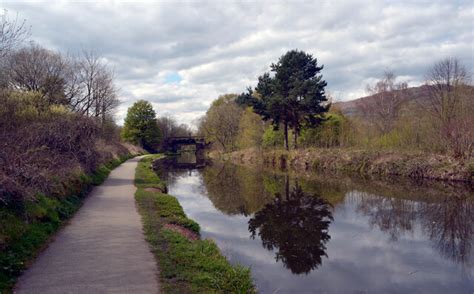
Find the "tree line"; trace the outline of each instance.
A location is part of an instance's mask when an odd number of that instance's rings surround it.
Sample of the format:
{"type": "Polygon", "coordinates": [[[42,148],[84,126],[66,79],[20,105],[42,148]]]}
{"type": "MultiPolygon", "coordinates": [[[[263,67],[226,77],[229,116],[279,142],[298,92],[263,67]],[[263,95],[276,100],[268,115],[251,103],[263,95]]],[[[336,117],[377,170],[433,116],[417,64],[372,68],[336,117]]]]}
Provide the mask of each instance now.
{"type": "Polygon", "coordinates": [[[96,119],[104,125],[107,121],[113,120],[112,115],[119,103],[117,95],[117,88],[114,83],[114,73],[101,56],[91,51],[83,51],[79,56],[70,56],[44,48],[34,43],[3,53],[1,67],[1,86],[3,90],[20,93],[32,92],[38,94],[38,100],[42,103],[42,107],[48,107],[52,105],[61,105],[76,113],[96,119]]]}
{"type": "Polygon", "coordinates": [[[271,71],[259,77],[255,88],[249,88],[242,94],[224,94],[214,101],[200,122],[198,133],[206,137],[207,141],[213,143],[213,148],[222,152],[230,152],[247,148],[282,148],[286,149],[309,148],[363,148],[417,151],[450,154],[457,158],[468,158],[472,156],[474,143],[474,93],[470,74],[461,61],[455,58],[447,58],[435,63],[426,71],[425,84],[411,89],[406,82],[400,82],[395,73],[387,70],[376,84],[366,86],[369,96],[355,101],[354,111],[350,113],[346,112],[340,103],[335,103],[325,89],[327,85],[322,76],[323,66],[319,66],[316,58],[304,51],[292,50],[281,56],[277,63],[270,65],[271,71]]]}

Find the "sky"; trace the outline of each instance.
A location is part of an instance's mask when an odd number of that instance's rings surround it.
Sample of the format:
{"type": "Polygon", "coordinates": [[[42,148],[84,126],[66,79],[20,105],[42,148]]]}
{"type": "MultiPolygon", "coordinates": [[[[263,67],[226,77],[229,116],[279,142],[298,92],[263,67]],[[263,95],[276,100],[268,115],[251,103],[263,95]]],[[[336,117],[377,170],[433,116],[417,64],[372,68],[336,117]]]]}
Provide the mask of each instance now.
{"type": "Polygon", "coordinates": [[[84,49],[93,50],[102,56],[114,70],[121,103],[116,115],[117,123],[122,124],[127,108],[140,98],[152,102],[158,116],[170,116],[193,127],[208,108],[212,101],[222,94],[243,92],[249,86],[255,86],[258,76],[269,70],[269,66],[288,50],[295,49],[303,50],[313,55],[324,68],[321,73],[328,84],[326,89],[336,101],[345,101],[364,96],[367,85],[375,82],[388,70],[393,71],[401,81],[406,81],[411,86],[422,85],[426,71],[436,62],[447,57],[458,57],[471,72],[474,67],[474,1],[372,1],[368,0],[298,1],[220,1],[103,2],[0,1],[0,8],[9,11],[7,15],[25,19],[31,31],[31,39],[44,47],[73,55],[84,49]]]}

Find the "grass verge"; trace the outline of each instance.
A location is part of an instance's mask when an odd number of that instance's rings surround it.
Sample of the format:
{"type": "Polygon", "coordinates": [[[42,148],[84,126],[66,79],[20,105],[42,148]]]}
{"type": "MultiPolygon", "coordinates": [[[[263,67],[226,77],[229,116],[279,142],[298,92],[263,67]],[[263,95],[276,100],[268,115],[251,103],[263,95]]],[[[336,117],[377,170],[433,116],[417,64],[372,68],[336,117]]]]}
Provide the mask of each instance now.
{"type": "Polygon", "coordinates": [[[187,218],[177,199],[170,195],[160,192],[165,190],[165,185],[151,168],[152,162],[162,155],[149,155],[140,161],[136,170],[135,182],[137,187],[137,191],[135,196],[144,225],[145,234],[159,265],[160,270],[162,290],[166,293],[251,293],[255,292],[251,276],[250,269],[240,266],[231,265],[220,252],[218,247],[212,240],[189,238],[189,234],[183,234],[183,231],[199,235],[199,225],[191,219],[187,218]],[[183,228],[183,230],[172,230],[177,226],[183,228]]]}
{"type": "Polygon", "coordinates": [[[0,293],[10,293],[17,279],[27,266],[38,254],[47,243],[49,239],[81,206],[85,197],[94,185],[98,185],[105,181],[111,170],[133,156],[128,154],[98,167],[94,173],[87,175],[82,173],[77,175],[67,183],[63,183],[64,188],[61,195],[52,196],[39,194],[32,200],[15,207],[9,206],[0,206],[0,293]]]}

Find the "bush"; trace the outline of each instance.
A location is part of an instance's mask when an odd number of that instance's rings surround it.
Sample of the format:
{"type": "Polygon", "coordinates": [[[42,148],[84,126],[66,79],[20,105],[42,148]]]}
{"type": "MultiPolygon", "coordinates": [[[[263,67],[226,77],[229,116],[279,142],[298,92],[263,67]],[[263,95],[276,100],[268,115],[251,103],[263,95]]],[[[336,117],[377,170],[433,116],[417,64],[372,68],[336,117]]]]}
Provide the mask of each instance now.
{"type": "Polygon", "coordinates": [[[0,151],[0,200],[5,203],[17,200],[31,199],[35,193],[54,194],[61,190],[60,184],[64,178],[68,178],[75,169],[80,169],[88,173],[96,168],[99,155],[94,144],[99,128],[92,120],[56,107],[43,108],[38,102],[38,95],[29,93],[22,95],[15,93],[3,93],[1,99],[5,106],[0,116],[0,142],[4,143],[0,151]]]}
{"type": "Polygon", "coordinates": [[[274,130],[274,128],[270,126],[265,129],[265,130],[262,137],[262,147],[267,148],[275,148],[282,147],[284,142],[284,135],[282,130],[274,130]]]}
{"type": "Polygon", "coordinates": [[[303,147],[321,147],[326,148],[347,146],[352,144],[352,139],[350,134],[353,132],[348,120],[342,113],[331,113],[327,115],[327,119],[320,125],[315,128],[307,128],[303,129],[299,138],[299,144],[303,147]]]}
{"type": "MultiPolygon", "coordinates": [[[[3,106],[0,110],[0,140],[1,144],[0,153],[0,203],[7,205],[15,205],[11,202],[19,202],[35,199],[37,193],[53,196],[63,194],[64,188],[63,184],[79,173],[90,173],[98,168],[100,164],[117,158],[128,153],[127,149],[121,145],[117,139],[103,139],[101,124],[90,118],[72,112],[61,105],[49,105],[43,101],[42,97],[39,93],[29,92],[16,92],[2,91],[0,95],[0,100],[3,106]]],[[[112,129],[109,123],[106,128],[112,129]]]]}

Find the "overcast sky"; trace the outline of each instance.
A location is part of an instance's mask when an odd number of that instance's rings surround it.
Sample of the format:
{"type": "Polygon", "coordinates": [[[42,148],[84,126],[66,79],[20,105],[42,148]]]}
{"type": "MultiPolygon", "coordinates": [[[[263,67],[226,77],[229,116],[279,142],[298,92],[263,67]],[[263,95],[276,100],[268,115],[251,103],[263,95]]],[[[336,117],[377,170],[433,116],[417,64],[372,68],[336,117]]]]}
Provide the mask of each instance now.
{"type": "Polygon", "coordinates": [[[195,124],[195,119],[203,115],[211,102],[221,94],[243,92],[248,85],[255,86],[257,77],[269,69],[269,65],[290,49],[300,49],[313,54],[324,67],[323,76],[328,83],[327,90],[338,100],[348,100],[363,96],[367,84],[372,83],[387,70],[391,70],[410,85],[420,85],[426,71],[435,61],[448,56],[456,56],[472,71],[474,63],[474,6],[472,1],[413,1],[405,2],[387,1],[332,1],[256,1],[194,1],[186,2],[168,1],[159,3],[145,2],[74,2],[44,2],[28,3],[1,1],[0,7],[8,10],[9,15],[18,14],[31,28],[31,38],[45,47],[63,52],[76,53],[83,48],[96,50],[114,67],[122,104],[117,114],[117,121],[121,123],[128,107],[139,98],[151,101],[158,115],[169,115],[184,123],[195,124]]]}

